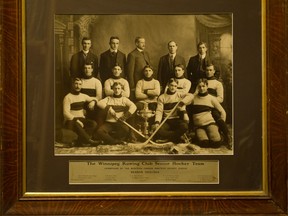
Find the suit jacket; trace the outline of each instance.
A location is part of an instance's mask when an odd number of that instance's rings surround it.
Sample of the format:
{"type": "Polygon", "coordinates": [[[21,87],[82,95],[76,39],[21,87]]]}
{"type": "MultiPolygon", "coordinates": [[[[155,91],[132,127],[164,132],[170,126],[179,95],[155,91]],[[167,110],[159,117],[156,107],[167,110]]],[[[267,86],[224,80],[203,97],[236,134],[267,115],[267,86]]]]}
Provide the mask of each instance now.
{"type": "Polygon", "coordinates": [[[97,77],[98,73],[98,60],[97,56],[90,51],[88,53],[85,59],[83,51],[80,51],[72,56],[70,63],[70,76],[73,77],[78,77],[83,78],[84,76],[84,66],[86,62],[93,63],[93,76],[96,77],[97,77]]]}
{"type": "Polygon", "coordinates": [[[130,86],[130,89],[134,89],[138,81],[143,78],[143,68],[147,65],[151,65],[149,54],[145,51],[141,52],[137,49],[134,50],[128,54],[126,68],[126,72],[130,86]]]}
{"type": "Polygon", "coordinates": [[[126,55],[120,51],[118,50],[116,55],[117,56],[113,57],[110,50],[108,50],[104,52],[100,55],[100,57],[99,72],[102,83],[104,83],[107,79],[111,78],[113,74],[112,69],[116,64],[117,63],[122,68],[122,72],[121,77],[126,78],[125,71],[126,59],[126,55]]]}
{"type": "Polygon", "coordinates": [[[206,71],[205,73],[206,67],[207,65],[212,63],[210,59],[206,54],[206,56],[202,61],[202,66],[200,62],[200,57],[198,53],[197,55],[190,58],[188,63],[187,70],[188,78],[191,82],[195,84],[196,83],[198,79],[207,77],[206,76],[206,71]]]}
{"type": "MultiPolygon", "coordinates": [[[[169,61],[169,54],[166,54],[160,58],[158,68],[158,79],[163,89],[164,89],[169,79],[175,76],[175,74],[174,69],[175,65],[181,64],[185,67],[186,65],[185,58],[179,55],[176,55],[174,59],[172,67],[170,66],[169,61]]],[[[184,76],[186,79],[187,77],[186,70],[185,68],[184,76]]]]}

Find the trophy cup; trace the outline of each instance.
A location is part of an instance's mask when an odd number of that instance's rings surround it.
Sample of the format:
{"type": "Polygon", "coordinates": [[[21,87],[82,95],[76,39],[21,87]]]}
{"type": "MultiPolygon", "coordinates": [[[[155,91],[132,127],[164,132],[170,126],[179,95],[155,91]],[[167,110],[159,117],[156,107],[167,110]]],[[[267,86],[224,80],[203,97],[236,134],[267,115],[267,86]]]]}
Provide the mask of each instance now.
{"type": "Polygon", "coordinates": [[[148,103],[146,102],[144,102],[144,108],[142,110],[138,110],[137,113],[137,115],[141,117],[144,121],[142,128],[141,126],[141,131],[143,135],[148,136],[149,134],[149,129],[148,131],[149,126],[148,119],[154,116],[155,115],[155,111],[149,110],[148,105],[148,103]]]}

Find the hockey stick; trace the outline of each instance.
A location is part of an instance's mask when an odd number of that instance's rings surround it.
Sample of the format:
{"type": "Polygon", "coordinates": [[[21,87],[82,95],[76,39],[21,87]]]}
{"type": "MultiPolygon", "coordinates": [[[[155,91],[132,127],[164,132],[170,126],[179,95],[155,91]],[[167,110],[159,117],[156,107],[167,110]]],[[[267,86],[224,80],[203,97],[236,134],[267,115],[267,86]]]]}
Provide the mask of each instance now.
{"type": "MultiPolygon", "coordinates": [[[[147,140],[147,137],[140,132],[131,125],[125,121],[118,119],[116,120],[118,120],[127,126],[139,135],[147,140]]],[[[157,143],[156,143],[151,140],[149,142],[152,144],[156,144],[157,146],[157,143]]]]}
{"type": "Polygon", "coordinates": [[[156,129],[145,142],[144,145],[148,144],[150,141],[155,135],[158,131],[160,129],[170,116],[174,113],[178,106],[181,101],[178,101],[177,103],[170,112],[156,129]]]}

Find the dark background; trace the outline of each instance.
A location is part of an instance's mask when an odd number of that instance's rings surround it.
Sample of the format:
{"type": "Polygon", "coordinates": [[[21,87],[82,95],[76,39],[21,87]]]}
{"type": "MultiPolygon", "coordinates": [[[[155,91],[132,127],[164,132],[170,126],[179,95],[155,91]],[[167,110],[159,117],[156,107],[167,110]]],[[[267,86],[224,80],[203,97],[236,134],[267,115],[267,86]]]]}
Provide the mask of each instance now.
{"type": "Polygon", "coordinates": [[[261,14],[260,1],[237,0],[233,1],[224,0],[220,1],[207,0],[202,2],[187,0],[167,1],[136,1],[126,0],[121,2],[112,0],[104,1],[59,1],[29,0],[26,4],[26,51],[27,59],[26,78],[27,120],[26,125],[27,147],[27,192],[66,192],[87,191],[91,192],[104,191],[209,191],[250,191],[263,189],[262,174],[262,153],[263,149],[262,130],[262,94],[261,29],[261,14]],[[220,185],[171,185],[151,186],[125,185],[120,187],[116,185],[104,186],[68,186],[68,167],[70,159],[102,160],[107,159],[140,159],[135,156],[124,157],[119,156],[59,157],[54,156],[54,62],[54,14],[169,14],[201,14],[205,12],[210,13],[217,13],[222,12],[233,13],[233,91],[234,114],[234,156],[153,156],[141,157],[141,159],[177,159],[181,160],[186,159],[196,160],[201,159],[220,160],[220,185]]]}

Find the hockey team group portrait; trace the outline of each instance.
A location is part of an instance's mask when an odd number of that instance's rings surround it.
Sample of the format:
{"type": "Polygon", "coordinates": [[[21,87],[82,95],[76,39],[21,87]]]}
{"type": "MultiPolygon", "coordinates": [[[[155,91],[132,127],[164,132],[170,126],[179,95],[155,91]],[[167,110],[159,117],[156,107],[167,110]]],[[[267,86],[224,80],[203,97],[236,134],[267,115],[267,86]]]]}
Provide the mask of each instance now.
{"type": "Polygon", "coordinates": [[[54,96],[55,130],[54,155],[171,155],[233,155],[234,146],[233,135],[234,124],[233,119],[233,22],[231,13],[219,14],[181,15],[56,15],[54,21],[54,96]]]}

